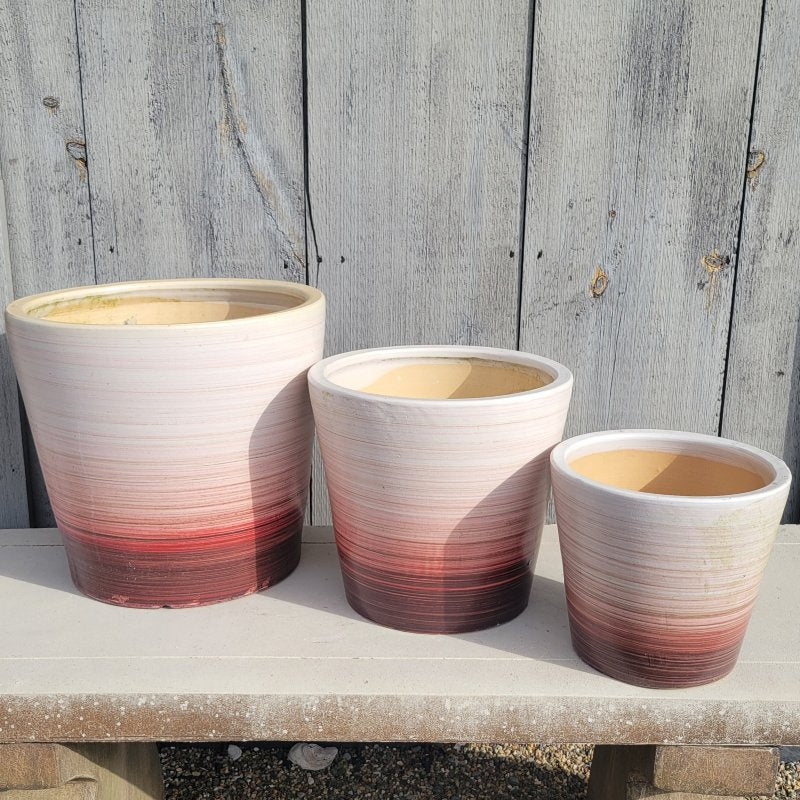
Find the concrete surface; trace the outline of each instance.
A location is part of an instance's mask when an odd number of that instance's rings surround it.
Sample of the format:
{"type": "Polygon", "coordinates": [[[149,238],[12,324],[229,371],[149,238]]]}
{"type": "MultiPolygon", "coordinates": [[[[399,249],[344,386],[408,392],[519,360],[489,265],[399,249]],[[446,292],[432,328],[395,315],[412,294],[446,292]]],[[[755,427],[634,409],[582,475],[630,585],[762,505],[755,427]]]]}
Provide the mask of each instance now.
{"type": "MultiPolygon", "coordinates": [[[[505,741],[628,743],[800,744],[800,630],[790,612],[800,604],[800,527],[784,527],[771,559],[738,666],[729,677],[703,688],[662,691],[632,687],[603,676],[580,662],[570,645],[555,527],[546,529],[529,609],[516,620],[488,631],[456,636],[415,635],[382,628],[359,617],[346,604],[333,545],[308,541],[298,571],[269,591],[215,606],[192,609],[135,610],[106,605],[80,596],[72,586],[56,530],[0,532],[0,741],[162,740],[505,741]]],[[[329,531],[311,530],[308,539],[329,539],[329,531]]]]}

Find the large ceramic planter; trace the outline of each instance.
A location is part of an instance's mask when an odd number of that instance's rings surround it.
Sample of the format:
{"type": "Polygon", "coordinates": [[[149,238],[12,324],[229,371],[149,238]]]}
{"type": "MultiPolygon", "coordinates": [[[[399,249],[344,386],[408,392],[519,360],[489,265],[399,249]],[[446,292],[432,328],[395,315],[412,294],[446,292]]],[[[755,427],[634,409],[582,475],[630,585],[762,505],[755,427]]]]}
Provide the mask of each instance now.
{"type": "Polygon", "coordinates": [[[684,687],[709,683],[729,673],[735,663],[787,497],[792,476],[784,463],[764,451],[732,441],[704,435],[669,431],[630,430],[588,434],[562,442],[552,453],[552,478],[573,646],[582,659],[604,673],[631,684],[654,687],[684,687]]]}
{"type": "Polygon", "coordinates": [[[549,488],[548,452],[561,438],[572,387],[572,376],[565,367],[538,356],[498,349],[462,347],[400,347],[356,352],[327,358],[308,371],[312,402],[329,490],[336,538],[347,596],[352,607],[365,617],[385,625],[410,631],[442,633],[480,629],[512,619],[527,606],[549,488]]]}
{"type": "Polygon", "coordinates": [[[288,575],[298,563],[303,516],[307,498],[313,426],[305,378],[308,367],[322,356],[325,300],[315,288],[275,281],[223,279],[189,279],[92,286],[23,298],[8,305],[6,320],[10,348],[53,510],[63,536],[74,583],[85,594],[115,604],[143,607],[190,606],[223,600],[262,589],[288,575]]]}

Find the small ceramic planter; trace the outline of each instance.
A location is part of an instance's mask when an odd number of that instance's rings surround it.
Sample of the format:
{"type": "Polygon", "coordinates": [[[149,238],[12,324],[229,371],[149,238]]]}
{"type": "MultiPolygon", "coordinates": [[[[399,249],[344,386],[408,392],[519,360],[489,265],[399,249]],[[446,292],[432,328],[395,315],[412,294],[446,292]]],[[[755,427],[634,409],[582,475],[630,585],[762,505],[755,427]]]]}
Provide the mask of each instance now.
{"type": "Polygon", "coordinates": [[[551,456],[553,486],[573,646],[582,659],[595,668],[626,683],[651,687],[686,687],[708,683],[727,675],[734,667],[789,491],[791,475],[783,461],[753,447],[717,437],[672,431],[630,430],[588,434],[570,439],[556,447],[551,456]]]}
{"type": "Polygon", "coordinates": [[[83,593],[107,602],[136,607],[191,606],[220,601],[262,589],[288,575],[297,565],[309,477],[313,426],[306,381],[307,368],[323,355],[325,299],[312,287],[275,281],[231,279],[189,279],[111,284],[47,293],[14,301],[5,311],[9,344],[55,517],[63,536],[73,580],[83,593]]]}
{"type": "Polygon", "coordinates": [[[549,488],[548,452],[562,436],[573,380],[567,368],[546,359],[514,351],[472,347],[399,347],[350,353],[326,359],[309,370],[311,397],[330,495],[336,538],[348,601],[358,613],[383,625],[416,632],[449,633],[480,629],[512,619],[527,606],[549,488]]]}

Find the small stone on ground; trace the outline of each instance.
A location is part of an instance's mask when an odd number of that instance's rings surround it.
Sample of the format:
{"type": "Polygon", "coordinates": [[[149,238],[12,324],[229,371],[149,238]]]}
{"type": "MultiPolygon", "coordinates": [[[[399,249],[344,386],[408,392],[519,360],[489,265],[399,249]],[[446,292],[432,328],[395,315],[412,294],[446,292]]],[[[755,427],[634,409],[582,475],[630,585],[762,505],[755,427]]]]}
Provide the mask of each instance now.
{"type": "MultiPolygon", "coordinates": [[[[338,756],[329,768],[314,773],[312,781],[309,773],[286,760],[292,743],[239,743],[243,755],[233,762],[228,754],[228,745],[162,745],[161,754],[167,800],[486,800],[584,800],[592,754],[591,745],[540,746],[536,745],[429,745],[338,744],[338,756]]],[[[800,761],[782,763],[776,800],[796,800],[800,795],[800,761]]]]}

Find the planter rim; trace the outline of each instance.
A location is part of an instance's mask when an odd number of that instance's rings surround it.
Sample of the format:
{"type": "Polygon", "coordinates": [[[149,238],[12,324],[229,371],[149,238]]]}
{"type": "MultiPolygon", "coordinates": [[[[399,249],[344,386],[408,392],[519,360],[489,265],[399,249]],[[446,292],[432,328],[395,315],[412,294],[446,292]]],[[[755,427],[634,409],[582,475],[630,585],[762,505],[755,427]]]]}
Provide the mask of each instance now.
{"type": "Polygon", "coordinates": [[[553,470],[587,487],[627,500],[668,505],[695,505],[732,504],[770,497],[787,490],[792,478],[789,468],[781,459],[764,450],[733,440],[711,435],[673,430],[651,429],[619,429],[582,434],[563,441],[551,451],[551,465],[553,470]],[[702,445],[722,453],[738,453],[755,459],[775,472],[773,479],[761,488],[746,492],[720,495],[676,495],[645,492],[611,486],[580,474],[570,466],[570,461],[577,457],[620,449],[646,449],[657,450],[659,443],[678,443],[687,445],[686,455],[694,455],[693,446],[702,445]]]}
{"type": "Polygon", "coordinates": [[[165,330],[194,329],[234,325],[238,326],[252,324],[258,321],[262,324],[268,319],[292,314],[324,302],[324,294],[314,287],[288,281],[251,278],[179,278],[175,279],[148,279],[88,285],[39,293],[19,298],[8,304],[5,310],[6,316],[25,323],[54,329],[135,331],[139,333],[149,330],[165,330]],[[29,312],[36,307],[59,301],[79,300],[87,296],[123,294],[151,289],[156,293],[194,289],[249,289],[293,296],[303,300],[299,305],[273,312],[234,319],[198,322],[165,323],[134,325],[63,322],[32,316],[29,312]]]}
{"type": "Polygon", "coordinates": [[[311,367],[308,374],[309,383],[316,388],[340,395],[406,407],[434,407],[439,408],[524,403],[534,397],[543,399],[566,389],[572,385],[573,377],[569,369],[556,361],[526,352],[501,348],[459,345],[413,345],[363,349],[347,352],[325,358],[311,367]],[[331,380],[328,376],[333,367],[360,364],[397,358],[438,358],[475,358],[541,369],[553,377],[551,382],[542,387],[512,394],[464,398],[410,398],[366,392],[342,386],[331,380]]]}

